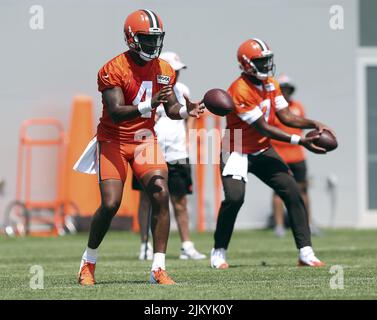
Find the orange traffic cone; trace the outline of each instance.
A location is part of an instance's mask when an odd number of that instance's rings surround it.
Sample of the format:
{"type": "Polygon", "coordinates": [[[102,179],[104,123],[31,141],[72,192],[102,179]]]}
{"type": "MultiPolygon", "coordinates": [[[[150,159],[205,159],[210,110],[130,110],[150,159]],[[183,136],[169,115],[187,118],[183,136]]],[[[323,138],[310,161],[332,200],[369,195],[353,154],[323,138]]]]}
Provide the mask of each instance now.
{"type": "Polygon", "coordinates": [[[83,95],[79,95],[74,97],[71,114],[66,155],[66,171],[64,185],[64,195],[65,203],[68,204],[66,213],[70,214],[73,213],[70,204],[76,205],[79,211],[81,216],[90,216],[98,209],[100,202],[100,195],[97,175],[90,175],[77,172],[72,169],[74,165],[79,158],[89,142],[94,137],[93,118],[93,101],[91,97],[83,95]]]}

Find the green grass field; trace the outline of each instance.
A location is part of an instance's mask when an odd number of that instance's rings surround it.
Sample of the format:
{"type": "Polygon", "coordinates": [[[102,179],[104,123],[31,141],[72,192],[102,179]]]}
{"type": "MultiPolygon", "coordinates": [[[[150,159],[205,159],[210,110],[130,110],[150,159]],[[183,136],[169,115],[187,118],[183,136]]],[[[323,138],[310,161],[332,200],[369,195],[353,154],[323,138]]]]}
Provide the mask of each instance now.
{"type": "MultiPolygon", "coordinates": [[[[297,254],[290,234],[283,239],[276,239],[271,231],[239,231],[234,234],[227,258],[232,267],[227,270],[213,270],[209,268],[209,261],[182,261],[177,259],[179,252],[179,239],[177,233],[171,233],[167,256],[167,266],[170,274],[179,284],[175,286],[157,286],[148,284],[150,262],[138,261],[139,239],[138,235],[127,232],[112,232],[108,234],[100,250],[100,258],[97,265],[96,275],[97,285],[93,287],[80,287],[75,280],[82,252],[86,244],[87,234],[83,234],[56,238],[0,238],[0,299],[198,299],[377,299],[376,231],[331,230],[326,232],[325,236],[313,238],[317,255],[327,263],[327,267],[316,269],[296,267],[297,254]],[[34,265],[41,265],[44,270],[44,289],[34,290],[30,288],[30,268],[34,265]],[[329,273],[331,265],[341,265],[344,269],[344,289],[330,289],[330,280],[333,275],[329,273]]],[[[208,254],[212,244],[212,233],[192,234],[197,248],[208,254]]]]}

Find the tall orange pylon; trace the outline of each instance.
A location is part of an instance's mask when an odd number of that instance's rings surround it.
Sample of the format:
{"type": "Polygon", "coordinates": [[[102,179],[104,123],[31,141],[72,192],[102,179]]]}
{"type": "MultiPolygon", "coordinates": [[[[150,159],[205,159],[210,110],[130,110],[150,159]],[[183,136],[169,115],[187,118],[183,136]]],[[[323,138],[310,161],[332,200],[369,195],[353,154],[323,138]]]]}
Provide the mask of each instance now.
{"type": "Polygon", "coordinates": [[[72,169],[74,165],[86,147],[88,143],[94,136],[93,113],[93,101],[91,97],[83,95],[79,95],[74,97],[72,108],[69,128],[68,133],[66,157],[66,173],[64,176],[64,198],[68,214],[72,213],[69,204],[72,203],[77,206],[79,211],[82,216],[91,216],[96,210],[100,203],[100,195],[97,175],[90,175],[77,172],[72,169]]]}
{"type": "Polygon", "coordinates": [[[197,230],[200,232],[204,232],[206,228],[206,224],[205,217],[206,214],[205,209],[205,182],[206,168],[207,164],[203,163],[204,155],[206,152],[205,148],[207,147],[205,143],[201,137],[201,131],[206,129],[206,125],[208,114],[206,111],[196,122],[197,138],[197,154],[196,171],[195,169],[196,177],[196,188],[197,193],[196,197],[197,213],[197,230]]]}
{"type": "Polygon", "coordinates": [[[209,112],[205,112],[196,122],[196,127],[197,133],[196,140],[197,160],[195,168],[196,184],[196,199],[197,221],[197,229],[200,233],[206,230],[206,208],[206,197],[213,196],[214,202],[214,218],[216,223],[218,213],[221,203],[221,196],[222,184],[220,172],[221,131],[221,118],[212,114],[209,112]],[[207,145],[207,140],[205,137],[209,134],[212,129],[213,131],[211,134],[213,138],[211,145],[207,145]],[[213,175],[213,181],[207,181],[207,171],[212,171],[213,175]],[[206,158],[207,152],[212,152],[211,159],[212,163],[206,163],[207,157],[206,158]],[[214,190],[210,194],[206,193],[206,182],[211,186],[209,190],[214,190]],[[208,125],[209,119],[213,119],[213,126],[208,125]]]}
{"type": "Polygon", "coordinates": [[[213,167],[214,187],[214,208],[215,212],[214,213],[215,222],[216,224],[219,208],[220,210],[221,201],[222,183],[220,169],[220,163],[221,141],[221,119],[219,116],[213,115],[214,119],[214,129],[217,130],[218,134],[216,136],[216,140],[214,143],[214,147],[215,151],[214,153],[216,157],[216,161],[213,167]]]}

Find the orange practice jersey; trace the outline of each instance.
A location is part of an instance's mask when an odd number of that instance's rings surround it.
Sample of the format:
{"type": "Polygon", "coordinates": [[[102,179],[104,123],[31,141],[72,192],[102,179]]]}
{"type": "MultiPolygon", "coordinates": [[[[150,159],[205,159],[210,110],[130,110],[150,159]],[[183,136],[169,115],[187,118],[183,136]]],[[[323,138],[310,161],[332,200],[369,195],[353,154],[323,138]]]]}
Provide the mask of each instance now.
{"type": "Polygon", "coordinates": [[[264,116],[266,121],[270,124],[274,124],[275,114],[276,111],[288,106],[288,104],[282,95],[278,82],[273,78],[269,78],[263,82],[263,85],[258,86],[249,81],[245,75],[242,75],[233,82],[227,92],[232,96],[236,109],[227,116],[227,131],[223,140],[223,149],[226,151],[237,151],[248,154],[256,153],[270,147],[270,139],[262,135],[255,129],[251,127],[251,124],[262,116],[264,116]],[[242,145],[240,142],[238,129],[242,130],[242,145]]]}
{"type": "MultiPolygon", "coordinates": [[[[304,148],[299,145],[294,145],[287,143],[275,140],[272,139],[271,143],[274,148],[283,160],[287,163],[294,163],[303,161],[305,158],[304,148]]],[[[303,117],[305,116],[304,108],[300,102],[292,100],[289,104],[289,108],[292,113],[298,116],[303,117]]],[[[290,134],[302,135],[302,130],[298,128],[294,128],[288,127],[281,123],[277,117],[276,117],[274,125],[284,131],[290,134]]]]}
{"type": "MultiPolygon", "coordinates": [[[[137,105],[142,101],[153,98],[151,97],[168,84],[174,85],[176,80],[175,72],[168,63],[160,59],[155,59],[142,66],[137,65],[132,59],[128,50],[106,63],[100,70],[98,74],[98,90],[101,92],[108,88],[119,87],[122,89],[125,100],[125,105],[137,105]]],[[[138,143],[137,138],[135,141],[135,135],[142,132],[146,129],[154,134],[155,116],[156,109],[149,113],[140,116],[132,120],[124,121],[120,123],[113,123],[110,116],[104,101],[102,101],[103,105],[103,113],[97,129],[97,137],[99,141],[109,140],[110,141],[119,141],[127,143],[138,143]]]]}

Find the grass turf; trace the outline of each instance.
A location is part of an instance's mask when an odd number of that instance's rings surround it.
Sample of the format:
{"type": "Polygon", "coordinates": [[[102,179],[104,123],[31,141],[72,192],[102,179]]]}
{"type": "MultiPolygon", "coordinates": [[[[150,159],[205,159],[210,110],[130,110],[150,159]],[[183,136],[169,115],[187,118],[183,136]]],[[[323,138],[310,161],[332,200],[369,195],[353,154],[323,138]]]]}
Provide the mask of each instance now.
{"type": "MultiPolygon", "coordinates": [[[[377,299],[377,267],[375,262],[376,254],[376,231],[327,230],[325,236],[314,238],[314,246],[319,257],[327,263],[326,267],[317,269],[296,267],[297,256],[292,237],[288,235],[283,239],[276,239],[271,231],[238,231],[233,236],[227,257],[232,268],[225,270],[213,270],[209,268],[209,260],[197,261],[186,261],[178,260],[179,250],[179,238],[177,233],[171,233],[167,255],[167,265],[169,273],[179,284],[175,286],[157,286],[148,284],[150,262],[137,260],[139,245],[139,235],[127,232],[110,232],[106,237],[101,247],[96,273],[97,286],[91,287],[80,287],[76,282],[75,278],[81,256],[87,240],[87,234],[74,235],[54,238],[0,238],[0,299],[193,299],[197,300],[214,299],[377,299]],[[31,265],[41,265],[44,270],[44,290],[34,290],[30,289],[30,280],[32,276],[29,272],[31,265]],[[330,289],[330,280],[333,275],[329,272],[332,265],[341,265],[344,270],[344,289],[330,289]]],[[[212,244],[212,233],[192,234],[198,249],[208,254],[212,244]]]]}

